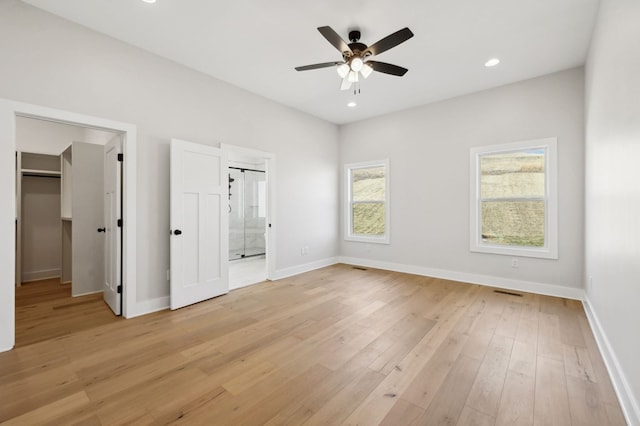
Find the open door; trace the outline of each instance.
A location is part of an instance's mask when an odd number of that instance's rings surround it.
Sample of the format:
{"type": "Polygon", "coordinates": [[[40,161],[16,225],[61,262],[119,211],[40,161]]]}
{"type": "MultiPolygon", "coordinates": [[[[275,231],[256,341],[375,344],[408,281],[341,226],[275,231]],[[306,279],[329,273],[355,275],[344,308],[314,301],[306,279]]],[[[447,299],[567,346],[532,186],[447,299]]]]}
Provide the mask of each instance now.
{"type": "Polygon", "coordinates": [[[116,315],[122,315],[122,278],[121,274],[122,232],[122,216],[121,167],[122,163],[119,155],[122,151],[122,137],[117,135],[105,145],[104,182],[104,216],[105,220],[103,228],[99,228],[98,232],[105,232],[105,265],[104,300],[116,315]]]}
{"type": "Polygon", "coordinates": [[[178,140],[172,140],[170,154],[170,308],[175,309],[224,294],[229,291],[228,274],[228,218],[226,200],[228,196],[227,162],[226,155],[221,149],[178,140]]]}

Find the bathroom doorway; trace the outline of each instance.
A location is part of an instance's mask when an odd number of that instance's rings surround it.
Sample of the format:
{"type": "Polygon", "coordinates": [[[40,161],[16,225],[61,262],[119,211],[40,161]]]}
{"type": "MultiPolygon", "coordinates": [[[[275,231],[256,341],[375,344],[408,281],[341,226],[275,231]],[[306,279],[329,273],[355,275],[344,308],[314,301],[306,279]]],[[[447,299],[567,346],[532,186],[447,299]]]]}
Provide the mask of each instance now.
{"type": "Polygon", "coordinates": [[[273,233],[273,181],[269,178],[275,166],[273,155],[259,151],[227,145],[221,145],[228,152],[228,189],[229,237],[229,287],[233,289],[262,282],[270,278],[274,259],[273,233]]]}

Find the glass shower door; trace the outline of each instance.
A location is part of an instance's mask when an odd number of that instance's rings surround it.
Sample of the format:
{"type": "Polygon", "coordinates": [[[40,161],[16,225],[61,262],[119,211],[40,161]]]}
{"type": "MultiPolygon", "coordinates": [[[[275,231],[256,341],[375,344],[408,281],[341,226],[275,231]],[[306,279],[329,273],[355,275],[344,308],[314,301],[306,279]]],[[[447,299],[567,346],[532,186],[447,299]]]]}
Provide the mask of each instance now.
{"type": "Polygon", "coordinates": [[[265,254],[266,245],[265,241],[266,223],[266,181],[264,172],[252,170],[229,168],[229,260],[265,254]]]}

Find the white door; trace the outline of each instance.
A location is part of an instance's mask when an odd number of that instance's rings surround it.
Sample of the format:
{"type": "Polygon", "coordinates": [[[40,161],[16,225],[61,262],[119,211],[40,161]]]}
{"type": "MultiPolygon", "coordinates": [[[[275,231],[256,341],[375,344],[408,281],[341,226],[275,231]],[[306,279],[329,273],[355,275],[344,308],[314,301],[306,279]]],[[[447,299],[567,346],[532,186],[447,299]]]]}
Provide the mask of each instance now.
{"type": "Polygon", "coordinates": [[[105,145],[104,184],[104,227],[97,231],[105,233],[105,265],[104,300],[116,315],[121,315],[121,301],[122,289],[121,274],[122,226],[118,226],[118,220],[122,219],[121,200],[121,163],[118,158],[118,154],[122,152],[122,137],[118,135],[105,145]]]}
{"type": "Polygon", "coordinates": [[[227,210],[228,186],[226,154],[220,149],[198,144],[172,139],[170,155],[170,299],[171,309],[175,309],[211,298],[228,292],[228,215],[227,210]]]}

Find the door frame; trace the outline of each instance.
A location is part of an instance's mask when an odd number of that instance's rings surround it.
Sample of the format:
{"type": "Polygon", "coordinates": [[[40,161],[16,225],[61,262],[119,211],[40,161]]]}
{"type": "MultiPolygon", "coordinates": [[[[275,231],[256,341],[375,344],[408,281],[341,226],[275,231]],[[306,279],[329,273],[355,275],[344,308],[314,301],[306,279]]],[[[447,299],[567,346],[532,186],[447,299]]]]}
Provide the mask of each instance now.
{"type": "Polygon", "coordinates": [[[0,200],[10,200],[0,203],[0,235],[8,236],[0,241],[0,271],[5,271],[0,276],[0,352],[12,349],[15,344],[15,248],[16,183],[15,164],[16,136],[16,117],[18,116],[119,132],[123,133],[123,152],[124,156],[123,171],[123,219],[124,225],[122,263],[123,288],[122,299],[123,306],[122,315],[126,318],[136,316],[136,159],[137,129],[135,125],[58,109],[4,99],[0,99],[0,200]]]}
{"type": "Polygon", "coordinates": [[[220,143],[220,148],[227,153],[227,159],[231,158],[230,154],[234,154],[249,157],[263,159],[265,162],[265,172],[267,192],[267,219],[266,242],[267,279],[271,281],[277,279],[276,274],[276,237],[277,233],[276,216],[276,187],[275,183],[276,169],[276,159],[275,154],[258,150],[224,143],[220,143]]]}

